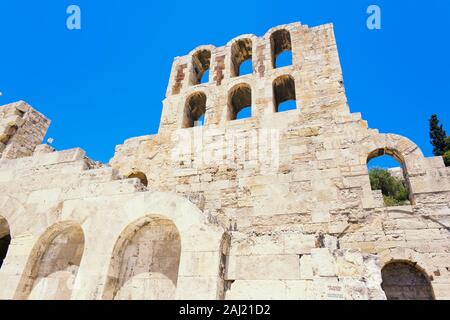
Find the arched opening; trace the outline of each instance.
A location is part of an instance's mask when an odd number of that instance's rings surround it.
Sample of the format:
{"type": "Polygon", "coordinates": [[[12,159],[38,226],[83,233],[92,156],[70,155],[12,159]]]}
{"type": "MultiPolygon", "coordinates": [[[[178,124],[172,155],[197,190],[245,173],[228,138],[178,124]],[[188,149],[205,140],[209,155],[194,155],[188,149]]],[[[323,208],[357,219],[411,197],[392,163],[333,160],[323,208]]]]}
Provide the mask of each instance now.
{"type": "Polygon", "coordinates": [[[0,268],[2,267],[4,260],[6,257],[9,247],[11,240],[9,225],[6,219],[1,216],[0,217],[0,268]]]}
{"type": "Polygon", "coordinates": [[[406,261],[395,261],[387,264],[382,270],[382,288],[384,291],[388,300],[434,300],[434,295],[433,290],[428,276],[414,264],[406,261]]]}
{"type": "Polygon", "coordinates": [[[241,39],[234,42],[231,48],[231,77],[235,77],[246,74],[250,74],[253,72],[252,61],[252,43],[251,39],[241,39]]]}
{"type": "Polygon", "coordinates": [[[411,204],[410,197],[409,184],[407,178],[406,170],[403,159],[397,151],[386,148],[375,150],[368,155],[367,163],[369,170],[369,177],[372,191],[382,192],[381,193],[384,205],[388,207],[395,206],[407,205],[411,204]]]}
{"type": "Polygon", "coordinates": [[[202,126],[204,123],[204,117],[206,110],[206,103],[207,99],[205,94],[202,92],[198,92],[189,96],[186,101],[184,110],[184,114],[182,124],[182,128],[188,128],[196,126],[202,126]]]}
{"type": "Polygon", "coordinates": [[[295,82],[293,78],[289,75],[284,75],[275,79],[273,83],[274,107],[274,112],[281,112],[291,110],[296,110],[296,99],[295,82]]]}
{"type": "Polygon", "coordinates": [[[19,289],[18,295],[18,299],[44,300],[67,300],[71,298],[73,288],[84,250],[84,234],[82,229],[79,225],[71,223],[64,223],[52,227],[39,239],[32,251],[19,289]]]}
{"type": "Polygon", "coordinates": [[[146,217],[134,223],[124,230],[118,240],[113,251],[110,268],[103,298],[105,299],[126,300],[142,299],[149,300],[171,300],[175,298],[181,252],[181,240],[178,230],[172,221],[164,218],[156,217],[146,217]]]}
{"type": "Polygon", "coordinates": [[[292,65],[292,48],[290,32],[284,29],[278,30],[273,33],[270,38],[271,47],[272,53],[272,62],[273,68],[277,68],[285,66],[292,65]],[[280,56],[283,54],[283,57],[280,56]]]}
{"type": "Polygon", "coordinates": [[[251,87],[246,84],[241,84],[236,86],[230,91],[228,99],[228,111],[227,120],[231,120],[242,119],[251,117],[251,112],[252,98],[251,87]]]}
{"type": "Polygon", "coordinates": [[[148,180],[146,176],[143,172],[137,171],[139,172],[134,172],[128,175],[128,178],[138,178],[145,187],[149,186],[148,185],[148,180]]]}
{"type": "Polygon", "coordinates": [[[209,82],[209,72],[211,60],[211,51],[204,49],[205,50],[200,50],[195,53],[192,57],[192,68],[191,85],[195,85],[209,82]]]}

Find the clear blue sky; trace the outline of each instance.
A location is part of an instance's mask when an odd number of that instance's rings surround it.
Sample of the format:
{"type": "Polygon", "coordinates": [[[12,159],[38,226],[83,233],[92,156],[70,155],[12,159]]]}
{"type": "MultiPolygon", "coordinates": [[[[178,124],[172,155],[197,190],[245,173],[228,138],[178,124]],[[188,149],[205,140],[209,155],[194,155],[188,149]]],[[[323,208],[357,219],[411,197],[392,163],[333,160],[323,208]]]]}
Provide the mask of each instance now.
{"type": "Polygon", "coordinates": [[[130,137],[157,133],[162,105],[173,58],[187,53],[200,44],[224,45],[235,36],[246,33],[263,34],[272,26],[298,21],[313,26],[331,22],[335,24],[336,35],[351,112],[361,112],[371,128],[404,135],[417,143],[427,156],[431,155],[428,134],[428,119],[432,113],[437,113],[450,133],[450,0],[411,1],[401,0],[366,0],[224,1],[206,1],[92,0],[48,1],[2,0],[0,4],[0,92],[0,105],[23,99],[53,120],[48,136],[55,139],[54,146],[59,149],[82,147],[92,159],[107,162],[113,155],[115,146],[130,137]],[[82,12],[82,31],[69,31],[66,27],[66,8],[71,4],[80,5],[82,12]],[[382,11],[382,29],[377,32],[366,29],[366,9],[371,4],[378,4],[382,11]]]}

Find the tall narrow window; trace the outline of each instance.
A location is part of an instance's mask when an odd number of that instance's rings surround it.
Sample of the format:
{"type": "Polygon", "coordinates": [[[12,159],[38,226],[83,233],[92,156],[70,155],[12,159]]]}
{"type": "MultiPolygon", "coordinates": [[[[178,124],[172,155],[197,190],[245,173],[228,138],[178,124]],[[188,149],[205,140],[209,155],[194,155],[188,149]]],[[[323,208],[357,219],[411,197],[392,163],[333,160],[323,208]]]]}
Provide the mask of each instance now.
{"type": "Polygon", "coordinates": [[[283,30],[278,30],[273,33],[270,38],[272,54],[272,60],[273,68],[277,68],[285,66],[292,65],[292,48],[290,32],[286,30],[282,29],[283,30]]]}
{"type": "Polygon", "coordinates": [[[231,56],[232,54],[231,63],[231,76],[234,77],[247,74],[251,74],[253,72],[252,59],[252,43],[251,39],[241,39],[234,42],[231,48],[231,56]]]}
{"type": "Polygon", "coordinates": [[[296,109],[296,99],[295,82],[293,78],[289,75],[281,76],[274,80],[273,85],[274,102],[275,112],[279,112],[291,110],[296,109]]]}
{"type": "Polygon", "coordinates": [[[7,222],[4,218],[0,216],[0,268],[2,267],[3,263],[3,262],[6,257],[11,240],[10,232],[8,223],[7,222]]]}
{"type": "Polygon", "coordinates": [[[194,54],[192,58],[192,63],[193,71],[191,77],[191,85],[195,85],[203,83],[207,83],[209,80],[209,72],[211,61],[211,52],[208,50],[200,50],[194,54]]]}
{"type": "Polygon", "coordinates": [[[404,169],[404,163],[400,155],[395,150],[391,150],[387,149],[377,149],[369,154],[367,162],[368,163],[370,183],[374,194],[381,204],[387,206],[398,206],[410,204],[409,195],[409,188],[404,169]]]}
{"type": "Polygon", "coordinates": [[[183,118],[182,127],[186,128],[203,125],[204,115],[206,111],[206,103],[207,99],[205,94],[202,92],[198,92],[189,96],[185,104],[184,114],[183,118]]]}
{"type": "Polygon", "coordinates": [[[251,89],[249,85],[245,84],[240,84],[232,89],[229,94],[228,103],[228,113],[227,120],[233,120],[247,118],[251,117],[251,110],[252,98],[251,89]]]}

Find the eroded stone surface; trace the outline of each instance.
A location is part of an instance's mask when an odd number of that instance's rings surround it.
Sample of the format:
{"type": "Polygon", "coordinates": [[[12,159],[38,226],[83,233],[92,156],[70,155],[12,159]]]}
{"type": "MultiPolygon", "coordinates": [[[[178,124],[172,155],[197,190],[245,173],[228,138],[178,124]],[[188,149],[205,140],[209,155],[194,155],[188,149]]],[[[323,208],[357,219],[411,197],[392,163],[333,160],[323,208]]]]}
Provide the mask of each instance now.
{"type": "Polygon", "coordinates": [[[388,292],[400,292],[401,298],[414,298],[401,293],[415,282],[414,272],[396,268],[402,283],[392,283],[388,265],[396,261],[407,262],[429,283],[433,298],[450,300],[450,171],[440,158],[426,158],[415,144],[406,138],[369,129],[361,114],[349,112],[332,25],[309,27],[296,23],[272,28],[265,36],[242,35],[222,47],[202,46],[174,60],[158,134],[128,139],[117,148],[108,166],[92,161],[79,149],[59,151],[41,143],[50,121],[22,101],[0,108],[0,237],[10,235],[12,239],[0,270],[0,299],[223,299],[387,299],[382,284],[388,292]],[[367,160],[379,154],[392,155],[402,162],[411,194],[412,205],[386,209],[380,193],[370,189],[367,160]],[[292,49],[293,65],[274,69],[274,53],[292,49]],[[237,65],[250,56],[253,62],[253,74],[239,76],[237,65]],[[296,110],[278,112],[278,104],[294,97],[296,101],[296,110]],[[234,121],[237,112],[250,102],[252,117],[234,121]],[[207,67],[211,72],[209,82],[197,84],[207,67]],[[197,126],[202,114],[205,120],[202,126],[197,126]]]}

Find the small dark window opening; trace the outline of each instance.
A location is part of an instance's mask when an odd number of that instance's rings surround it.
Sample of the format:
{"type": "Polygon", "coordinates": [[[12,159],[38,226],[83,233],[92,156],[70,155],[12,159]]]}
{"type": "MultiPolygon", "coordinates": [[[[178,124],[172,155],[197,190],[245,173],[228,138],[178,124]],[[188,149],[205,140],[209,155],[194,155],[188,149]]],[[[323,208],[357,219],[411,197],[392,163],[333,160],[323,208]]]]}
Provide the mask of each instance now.
{"type": "Polygon", "coordinates": [[[183,119],[182,126],[184,128],[188,128],[196,126],[200,126],[204,124],[200,122],[204,117],[206,110],[206,103],[207,99],[205,94],[201,92],[197,93],[193,93],[186,101],[183,119]]]}
{"type": "Polygon", "coordinates": [[[143,172],[136,172],[129,175],[128,178],[138,178],[144,186],[148,187],[148,180],[146,176],[143,172]]]}
{"type": "Polygon", "coordinates": [[[231,56],[232,54],[231,63],[231,76],[235,77],[246,74],[250,74],[253,72],[252,61],[252,43],[251,39],[240,39],[233,43],[231,50],[231,56]]]}
{"type": "Polygon", "coordinates": [[[193,70],[191,80],[191,85],[195,85],[209,82],[209,72],[211,60],[211,52],[208,50],[201,50],[194,54],[192,58],[193,70]]]}
{"type": "Polygon", "coordinates": [[[228,104],[228,113],[227,120],[233,120],[247,118],[251,117],[251,111],[252,97],[251,90],[250,86],[246,84],[242,84],[232,89],[229,95],[228,104]]]}
{"type": "Polygon", "coordinates": [[[273,85],[274,102],[275,112],[280,112],[289,110],[296,109],[296,100],[295,81],[291,76],[285,75],[278,78],[274,80],[273,85]]]}
{"type": "Polygon", "coordinates": [[[284,66],[292,65],[292,49],[290,32],[286,30],[278,30],[273,33],[270,38],[272,54],[272,62],[273,68],[278,68],[284,66]],[[281,54],[285,53],[286,52],[285,57],[278,59],[281,54]]]}
{"type": "Polygon", "coordinates": [[[11,239],[10,235],[9,234],[4,236],[0,239],[0,267],[1,267],[5,258],[7,254],[11,239]]]}

